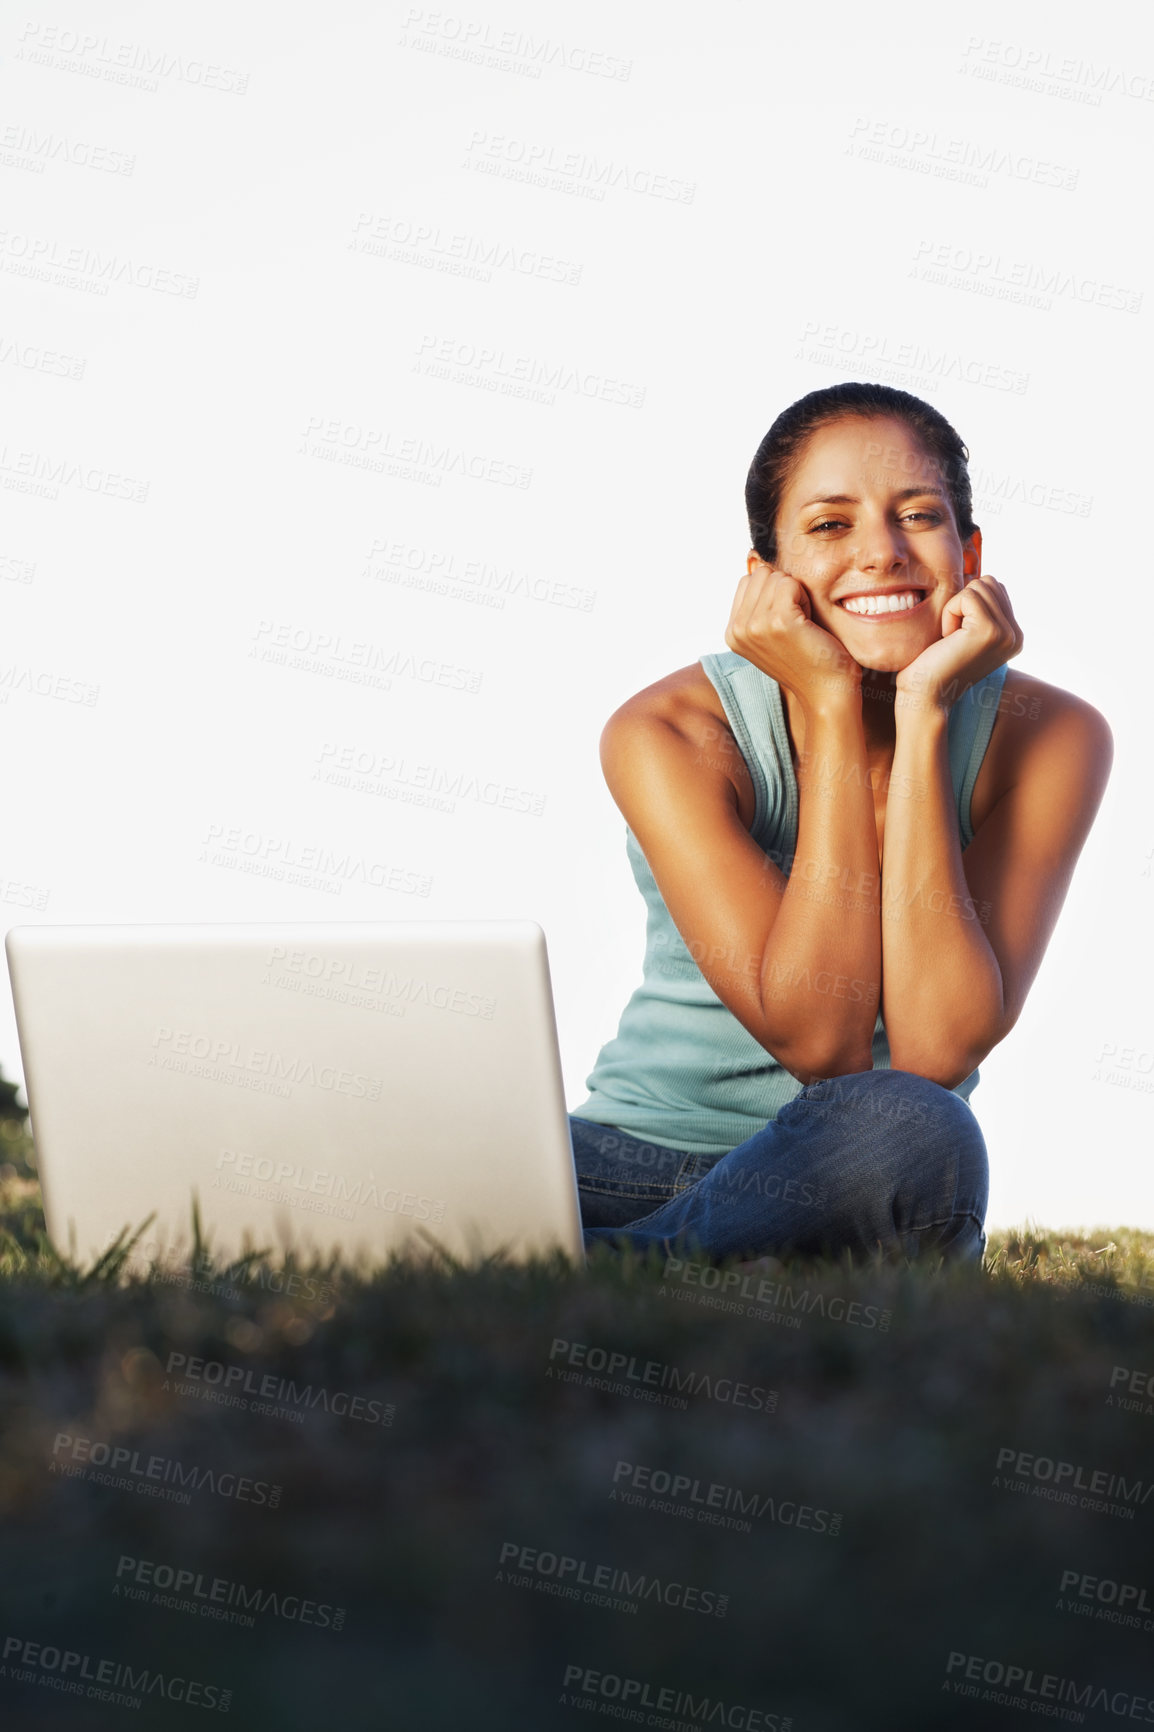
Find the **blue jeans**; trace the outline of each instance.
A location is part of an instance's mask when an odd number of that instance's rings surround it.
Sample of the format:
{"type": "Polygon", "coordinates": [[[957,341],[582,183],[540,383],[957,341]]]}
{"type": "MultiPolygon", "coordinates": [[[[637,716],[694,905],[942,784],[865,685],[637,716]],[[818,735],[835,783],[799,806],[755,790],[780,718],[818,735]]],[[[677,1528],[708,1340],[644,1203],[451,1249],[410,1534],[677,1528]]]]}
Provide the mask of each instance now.
{"type": "Polygon", "coordinates": [[[879,1250],[912,1258],[927,1252],[968,1260],[984,1255],[988,1176],[986,1146],[977,1119],[961,1097],[911,1072],[877,1069],[817,1081],[804,1089],[756,1134],[724,1155],[693,1154],[633,1137],[629,1133],[569,1115],[586,1251],[599,1242],[618,1247],[623,1240],[643,1252],[652,1245],[670,1255],[690,1250],[715,1258],[786,1253],[837,1254],[848,1248],[856,1261],[879,1250]]]}

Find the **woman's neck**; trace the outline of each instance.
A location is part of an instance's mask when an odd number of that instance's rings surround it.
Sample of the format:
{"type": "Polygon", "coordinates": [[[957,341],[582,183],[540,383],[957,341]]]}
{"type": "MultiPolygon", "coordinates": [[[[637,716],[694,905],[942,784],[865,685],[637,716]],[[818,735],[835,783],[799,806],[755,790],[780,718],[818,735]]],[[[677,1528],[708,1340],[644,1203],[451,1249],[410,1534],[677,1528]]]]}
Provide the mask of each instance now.
{"type": "Polygon", "coordinates": [[[880,754],[892,755],[895,742],[895,709],[896,673],[862,669],[862,709],[867,748],[871,755],[880,754]]]}

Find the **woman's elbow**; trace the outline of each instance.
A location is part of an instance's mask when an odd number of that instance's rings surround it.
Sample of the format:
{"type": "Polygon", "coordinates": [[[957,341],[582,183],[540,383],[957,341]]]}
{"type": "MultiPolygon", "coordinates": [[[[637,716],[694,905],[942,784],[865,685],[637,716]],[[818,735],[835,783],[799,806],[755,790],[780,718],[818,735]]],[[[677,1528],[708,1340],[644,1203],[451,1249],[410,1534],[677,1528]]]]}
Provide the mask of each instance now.
{"type": "Polygon", "coordinates": [[[964,1081],[976,1070],[988,1051],[988,1047],[964,1053],[957,1049],[931,1051],[910,1049],[890,1043],[890,1068],[907,1072],[921,1077],[951,1091],[964,1081]]]}
{"type": "Polygon", "coordinates": [[[873,1069],[872,1043],[862,1047],[840,1046],[820,1046],[816,1044],[778,1042],[768,1049],[783,1067],[805,1086],[837,1076],[855,1074],[873,1069]]]}

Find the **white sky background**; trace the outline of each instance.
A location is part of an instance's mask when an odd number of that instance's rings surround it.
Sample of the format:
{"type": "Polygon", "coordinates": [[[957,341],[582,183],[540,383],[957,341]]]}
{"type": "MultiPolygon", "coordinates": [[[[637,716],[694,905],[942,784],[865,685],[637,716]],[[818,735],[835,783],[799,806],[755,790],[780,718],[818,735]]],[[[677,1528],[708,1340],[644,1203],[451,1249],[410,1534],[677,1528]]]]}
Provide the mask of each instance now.
{"type": "MultiPolygon", "coordinates": [[[[1021,1023],[987,1061],[974,1102],[992,1154],[990,1223],[1153,1225],[1154,1034],[1149,1009],[1154,833],[1149,794],[1151,245],[1144,190],[1154,144],[1154,31],[1139,9],[821,6],[685,8],[474,1],[459,14],[399,5],[147,7],[61,3],[9,12],[0,41],[4,101],[0,161],[0,721],[4,742],[3,923],[533,917],[547,935],[570,1105],[640,976],[645,920],[596,751],[603,720],[629,694],[723,643],[749,539],[741,495],[748,462],[774,415],[807,390],[877,375],[937,404],[969,443],[987,569],[1006,583],[1027,641],[1016,666],[1082,694],[1107,714],[1117,740],[1113,781],[1021,1023]],[[212,861],[233,828],[252,860],[330,851],[325,889],[292,884],[212,861]],[[555,368],[606,383],[604,399],[562,386],[544,403],[492,388],[555,368]],[[390,761],[375,793],[315,777],[343,748],[390,761]],[[406,440],[436,449],[417,480],[324,456],[404,454],[406,440]],[[329,639],[322,672],[252,655],[277,637],[329,639]],[[432,773],[467,786],[443,811],[400,798],[432,773]],[[403,660],[371,686],[334,675],[396,650],[403,660]],[[415,369],[444,345],[461,370],[453,379],[415,369]],[[496,244],[531,270],[474,261],[496,244]],[[474,256],[473,277],[432,267],[474,256]]],[[[0,1064],[21,1074],[8,1001],[0,1011],[0,1064]]]]}

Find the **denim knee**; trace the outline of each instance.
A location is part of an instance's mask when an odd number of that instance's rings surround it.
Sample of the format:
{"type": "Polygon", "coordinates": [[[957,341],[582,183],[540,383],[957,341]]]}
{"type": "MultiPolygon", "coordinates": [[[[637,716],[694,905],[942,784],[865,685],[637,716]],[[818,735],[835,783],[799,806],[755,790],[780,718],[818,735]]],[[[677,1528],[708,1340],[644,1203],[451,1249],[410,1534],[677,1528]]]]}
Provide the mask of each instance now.
{"type": "Polygon", "coordinates": [[[980,1259],[985,1249],[984,1221],[988,1200],[988,1153],[979,1123],[965,1100],[940,1085],[914,1073],[890,1071],[894,1080],[884,1098],[902,1101],[913,1133],[908,1145],[908,1160],[895,1197],[895,1222],[903,1213],[907,1224],[918,1232],[922,1250],[936,1249],[949,1258],[980,1259]]]}
{"type": "Polygon", "coordinates": [[[894,1194],[895,1214],[912,1227],[947,1220],[955,1214],[972,1214],[981,1228],[988,1199],[988,1156],[980,1125],[967,1103],[959,1095],[915,1073],[890,1068],[833,1077],[809,1086],[784,1112],[845,1116],[845,1145],[856,1155],[852,1165],[880,1180],[884,1171],[894,1194]]]}
{"type": "Polygon", "coordinates": [[[946,1164],[952,1163],[958,1206],[980,1203],[979,1215],[984,1216],[988,1192],[988,1154],[980,1124],[966,1101],[952,1091],[915,1073],[890,1071],[890,1075],[901,1079],[899,1093],[902,1101],[909,1104],[919,1130],[918,1140],[926,1155],[935,1154],[946,1164]]]}

